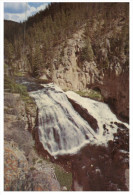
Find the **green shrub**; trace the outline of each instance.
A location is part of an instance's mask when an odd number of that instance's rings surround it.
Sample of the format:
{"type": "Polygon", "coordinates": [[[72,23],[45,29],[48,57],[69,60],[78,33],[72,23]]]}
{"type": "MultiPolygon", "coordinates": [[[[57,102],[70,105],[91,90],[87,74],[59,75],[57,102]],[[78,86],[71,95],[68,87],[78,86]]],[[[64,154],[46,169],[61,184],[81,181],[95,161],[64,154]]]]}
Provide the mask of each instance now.
{"type": "Polygon", "coordinates": [[[66,172],[63,168],[58,165],[55,165],[55,172],[57,179],[59,182],[61,186],[61,187],[66,186],[68,190],[71,190],[72,182],[72,173],[70,172],[66,172]]]}
{"type": "Polygon", "coordinates": [[[27,89],[26,87],[22,85],[15,82],[13,78],[12,80],[9,76],[5,76],[4,79],[4,89],[8,89],[10,92],[15,93],[19,93],[21,95],[27,95],[28,94],[27,89]]]}
{"type": "Polygon", "coordinates": [[[25,95],[23,95],[21,96],[23,101],[24,101],[29,104],[35,104],[35,102],[28,94],[28,93],[25,95]]]}
{"type": "MultiPolygon", "coordinates": [[[[12,93],[18,93],[20,94],[22,99],[26,104],[27,105],[32,105],[30,104],[35,105],[35,101],[30,97],[27,91],[27,87],[23,85],[19,84],[14,81],[15,80],[10,78],[12,77],[10,77],[6,75],[5,74],[4,81],[4,89],[5,89],[12,93]]],[[[28,109],[28,106],[26,106],[26,109],[28,109]]]]}
{"type": "Polygon", "coordinates": [[[93,61],[94,57],[94,55],[90,40],[88,37],[85,41],[85,45],[82,49],[80,53],[80,60],[81,62],[85,61],[85,60],[89,62],[89,61],[93,61]]]}
{"type": "Polygon", "coordinates": [[[100,91],[98,91],[90,89],[90,90],[86,92],[80,91],[76,91],[76,93],[83,97],[87,97],[95,100],[102,101],[103,99],[102,95],[101,95],[100,91]]]}
{"type": "Polygon", "coordinates": [[[88,61],[88,62],[93,60],[94,55],[92,49],[90,45],[86,45],[88,46],[83,47],[80,54],[80,61],[86,61],[84,60],[88,61]]]}

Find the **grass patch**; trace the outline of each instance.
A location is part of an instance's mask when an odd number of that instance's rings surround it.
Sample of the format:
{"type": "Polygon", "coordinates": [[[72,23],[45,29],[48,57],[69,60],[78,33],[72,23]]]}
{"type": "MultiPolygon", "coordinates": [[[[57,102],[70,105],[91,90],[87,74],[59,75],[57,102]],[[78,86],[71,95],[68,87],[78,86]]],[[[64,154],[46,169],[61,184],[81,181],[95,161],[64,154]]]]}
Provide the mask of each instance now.
{"type": "Polygon", "coordinates": [[[23,95],[21,96],[23,101],[29,104],[36,105],[34,100],[28,95],[28,92],[27,95],[23,95]]]}
{"type": "Polygon", "coordinates": [[[21,72],[14,72],[14,76],[16,76],[21,77],[25,75],[21,72]]]}
{"type": "Polygon", "coordinates": [[[21,84],[16,83],[14,79],[6,75],[5,74],[4,81],[4,90],[7,90],[12,93],[19,93],[22,99],[25,103],[35,105],[35,101],[29,96],[27,89],[27,87],[21,84]]]}
{"type": "Polygon", "coordinates": [[[55,172],[57,179],[59,182],[61,186],[61,187],[66,186],[69,191],[71,190],[72,182],[72,173],[70,172],[66,172],[63,168],[58,165],[55,165],[55,172]]]}
{"type": "Polygon", "coordinates": [[[86,92],[80,91],[75,91],[76,93],[83,97],[87,97],[95,100],[102,101],[103,101],[103,98],[100,92],[98,91],[97,91],[90,89],[90,90],[86,92]]]}
{"type": "Polygon", "coordinates": [[[15,82],[13,78],[12,80],[9,76],[5,76],[4,79],[4,89],[8,89],[10,92],[15,93],[19,93],[19,94],[24,96],[28,95],[27,88],[24,86],[15,82]]]}

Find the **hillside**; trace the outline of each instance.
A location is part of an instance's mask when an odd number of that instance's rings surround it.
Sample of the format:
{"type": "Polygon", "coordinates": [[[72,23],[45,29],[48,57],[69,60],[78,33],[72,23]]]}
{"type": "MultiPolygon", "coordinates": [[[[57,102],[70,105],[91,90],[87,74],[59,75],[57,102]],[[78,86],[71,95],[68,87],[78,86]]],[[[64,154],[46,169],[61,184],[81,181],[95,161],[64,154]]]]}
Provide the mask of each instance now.
{"type": "Polygon", "coordinates": [[[46,10],[42,11],[29,19],[18,27],[17,23],[5,22],[5,61],[10,70],[10,74],[16,74],[16,72],[24,72],[34,77],[46,79],[53,81],[66,90],[71,89],[75,91],[87,91],[89,88],[98,89],[104,97],[104,100],[110,104],[115,112],[122,118],[127,121],[129,116],[128,111],[129,87],[127,78],[129,73],[129,28],[128,7],[128,3],[95,3],[97,4],[89,3],[51,3],[46,10]],[[127,81],[124,84],[124,88],[123,90],[121,83],[124,77],[127,81]],[[12,23],[12,26],[11,33],[8,34],[7,30],[12,23]],[[126,108],[121,108],[124,102],[126,108]],[[116,84],[110,82],[115,79],[116,84]],[[121,103],[121,98],[118,100],[119,97],[123,98],[121,103]],[[106,79],[109,84],[106,85],[106,79]],[[15,32],[14,34],[15,29],[19,29],[15,32]],[[73,83],[73,77],[75,78],[73,83]]]}
{"type": "Polygon", "coordinates": [[[16,37],[19,33],[18,29],[21,28],[23,28],[22,24],[12,21],[6,20],[4,20],[4,38],[8,40],[8,41],[13,43],[15,38],[15,35],[16,37]]]}
{"type": "Polygon", "coordinates": [[[45,10],[38,13],[22,23],[18,23],[10,21],[4,21],[4,81],[5,103],[5,178],[5,190],[33,190],[42,191],[51,190],[116,191],[123,191],[128,190],[129,154],[129,131],[128,127],[129,117],[129,3],[51,3],[45,10]],[[15,156],[15,163],[20,159],[20,164],[14,167],[18,173],[20,169],[20,175],[16,176],[14,171],[13,174],[12,183],[8,183],[8,168],[11,170],[9,161],[12,161],[11,155],[15,156]],[[17,183],[17,179],[22,177],[22,181],[17,183]],[[21,163],[25,170],[21,169],[21,163]],[[17,153],[21,154],[16,158],[17,153]],[[16,144],[13,148],[12,143],[16,144]],[[45,182],[41,182],[44,178],[45,182]]]}

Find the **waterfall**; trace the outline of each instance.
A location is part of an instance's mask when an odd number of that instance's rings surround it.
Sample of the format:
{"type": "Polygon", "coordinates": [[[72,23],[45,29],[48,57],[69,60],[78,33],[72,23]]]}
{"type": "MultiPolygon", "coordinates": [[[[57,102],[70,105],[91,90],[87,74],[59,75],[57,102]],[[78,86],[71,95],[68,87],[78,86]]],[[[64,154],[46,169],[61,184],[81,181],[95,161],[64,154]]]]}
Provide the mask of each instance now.
{"type": "Polygon", "coordinates": [[[113,140],[113,134],[117,131],[119,123],[122,123],[124,127],[128,127],[128,125],[119,121],[106,104],[92,100],[88,98],[84,98],[73,92],[69,91],[65,93],[57,86],[53,84],[45,84],[43,89],[31,92],[30,91],[30,96],[34,98],[36,102],[38,109],[38,129],[39,139],[43,146],[45,150],[46,150],[53,156],[76,153],[78,151],[87,144],[94,144],[98,145],[102,144],[106,145],[109,140],[113,140]],[[78,103],[83,108],[87,109],[88,113],[96,119],[99,128],[95,132],[90,125],[80,116],[78,112],[77,113],[70,102],[69,103],[68,97],[78,103]]]}

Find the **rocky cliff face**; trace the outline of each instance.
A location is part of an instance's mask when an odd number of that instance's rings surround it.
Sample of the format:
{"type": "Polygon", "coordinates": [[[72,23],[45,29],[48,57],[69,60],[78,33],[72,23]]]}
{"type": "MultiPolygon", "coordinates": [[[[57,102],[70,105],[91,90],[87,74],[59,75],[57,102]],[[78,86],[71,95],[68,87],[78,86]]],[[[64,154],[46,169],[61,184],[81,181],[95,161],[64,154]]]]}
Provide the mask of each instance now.
{"type": "MultiPolygon", "coordinates": [[[[49,62],[53,68],[45,69],[45,73],[39,78],[44,79],[51,78],[52,81],[65,90],[84,91],[88,91],[89,88],[99,90],[104,98],[104,101],[108,103],[111,107],[114,112],[123,120],[128,121],[129,115],[129,81],[128,68],[126,71],[126,67],[123,67],[126,60],[125,54],[119,58],[115,56],[111,50],[111,45],[114,44],[109,41],[113,36],[112,31],[104,35],[101,40],[97,39],[97,42],[102,45],[100,51],[98,48],[94,55],[94,59],[89,61],[85,60],[81,61],[80,57],[82,52],[82,50],[85,46],[85,25],[78,31],[72,35],[72,37],[67,40],[60,45],[56,47],[53,58],[49,62]],[[103,62],[105,63],[105,59],[110,59],[105,67],[100,67],[103,62]]],[[[122,26],[117,20],[116,24],[116,32],[122,30],[122,26]]],[[[92,38],[92,44],[91,42],[92,47],[96,48],[96,43],[94,43],[92,38]]]]}
{"type": "MultiPolygon", "coordinates": [[[[9,69],[10,74],[15,75],[17,71],[24,73],[28,73],[35,77],[40,77],[40,79],[51,80],[65,90],[86,91],[90,88],[97,89],[102,93],[104,100],[112,106],[117,114],[127,120],[129,119],[128,108],[128,95],[129,91],[128,86],[128,80],[129,64],[129,5],[116,3],[106,4],[81,4],[83,3],[75,4],[55,4],[50,5],[48,9],[48,13],[42,12],[28,19],[25,32],[25,42],[23,39],[23,31],[18,35],[10,36],[7,30],[9,26],[5,21],[5,63],[9,69]],[[12,38],[14,40],[11,45],[12,38]],[[125,109],[122,109],[122,104],[125,109]],[[57,16],[55,13],[57,10],[57,16]],[[23,44],[23,50],[21,47],[23,44]]],[[[10,31],[15,33],[16,26],[9,24],[15,27],[10,31]]],[[[23,23],[22,27],[23,29],[25,24],[23,23]]]]}
{"type": "Polygon", "coordinates": [[[113,71],[109,70],[111,71],[106,71],[104,76],[103,78],[103,82],[102,84],[98,83],[95,83],[90,86],[93,88],[99,88],[104,98],[104,101],[108,103],[109,104],[111,108],[121,120],[123,120],[127,122],[129,121],[129,75],[128,71],[123,72],[121,73],[117,76],[114,71],[113,69],[113,71]]]}
{"type": "Polygon", "coordinates": [[[50,62],[52,66],[52,71],[47,69],[45,70],[46,74],[45,76],[45,74],[41,76],[41,79],[49,77],[53,80],[53,82],[60,86],[62,89],[67,90],[69,89],[77,91],[87,90],[87,86],[89,83],[93,83],[99,79],[99,73],[95,62],[94,61],[90,62],[85,61],[82,65],[82,70],[79,66],[79,54],[83,47],[84,47],[85,43],[83,39],[84,35],[84,27],[82,27],[79,31],[74,34],[73,34],[71,38],[67,40],[56,48],[54,56],[50,62]]]}
{"type": "Polygon", "coordinates": [[[36,111],[36,107],[29,108],[28,112],[25,107],[25,103],[21,99],[19,94],[5,93],[5,97],[4,101],[5,105],[4,121],[5,119],[4,128],[4,190],[7,191],[51,191],[61,190],[60,185],[56,177],[53,165],[45,159],[39,156],[35,148],[35,143],[33,139],[32,134],[28,131],[29,127],[32,133],[35,125],[36,111]]]}
{"type": "MultiPolygon", "coordinates": [[[[35,36],[38,27],[37,25],[35,31],[32,36],[31,43],[28,34],[30,31],[27,26],[27,37],[25,46],[23,49],[23,55],[19,55],[15,57],[15,54],[12,54],[12,68],[14,72],[19,70],[21,73],[30,73],[32,76],[39,77],[44,80],[51,80],[64,90],[82,91],[86,92],[90,89],[97,89],[102,93],[105,102],[107,102],[121,119],[128,121],[129,117],[128,107],[129,91],[129,83],[128,79],[129,65],[129,39],[128,12],[128,5],[121,4],[119,8],[118,5],[112,4],[112,14],[108,13],[109,7],[102,7],[100,12],[99,10],[97,16],[92,15],[85,19],[79,24],[78,28],[74,29],[72,28],[68,34],[64,30],[64,36],[57,38],[55,33],[51,30],[48,34],[52,37],[49,41],[48,46],[44,41],[46,37],[43,39],[44,35],[38,39],[38,34],[35,36]],[[114,13],[116,7],[121,9],[120,13],[114,13]],[[105,14],[101,12],[102,10],[105,11],[105,14]]],[[[10,58],[5,56],[5,63],[7,64],[11,63],[10,58]]]]}

